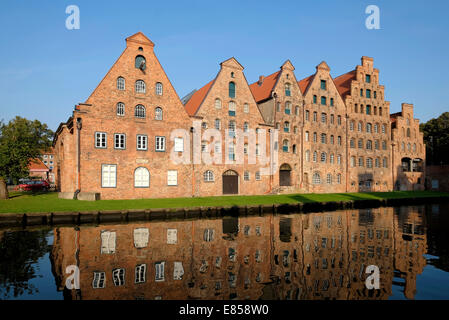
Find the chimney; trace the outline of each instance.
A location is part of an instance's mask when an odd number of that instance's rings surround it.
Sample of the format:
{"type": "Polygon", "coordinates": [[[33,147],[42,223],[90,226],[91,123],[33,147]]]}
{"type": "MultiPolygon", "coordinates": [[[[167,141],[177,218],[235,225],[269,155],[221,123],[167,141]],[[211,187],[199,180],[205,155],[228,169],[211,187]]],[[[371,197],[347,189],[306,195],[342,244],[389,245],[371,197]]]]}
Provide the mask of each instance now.
{"type": "Polygon", "coordinates": [[[259,76],[258,85],[261,86],[262,85],[264,78],[264,76],[262,75],[259,76]]]}

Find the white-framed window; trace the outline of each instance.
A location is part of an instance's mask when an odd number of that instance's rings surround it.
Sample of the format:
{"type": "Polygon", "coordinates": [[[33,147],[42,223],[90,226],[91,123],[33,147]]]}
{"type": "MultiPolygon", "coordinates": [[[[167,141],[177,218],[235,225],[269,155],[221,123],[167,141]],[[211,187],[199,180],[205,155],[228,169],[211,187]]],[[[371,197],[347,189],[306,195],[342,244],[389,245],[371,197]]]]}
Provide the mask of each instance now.
{"type": "Polygon", "coordinates": [[[342,156],[340,154],[338,155],[337,156],[337,164],[340,165],[341,165],[341,160],[342,156]]]}
{"type": "Polygon", "coordinates": [[[135,272],[135,283],[137,284],[146,282],[146,264],[138,264],[140,265],[136,265],[135,272]]]}
{"type": "Polygon", "coordinates": [[[231,120],[229,123],[228,130],[229,128],[229,136],[231,137],[235,137],[236,124],[235,121],[231,120]]]}
{"type": "Polygon", "coordinates": [[[124,116],[125,114],[125,104],[121,102],[119,102],[118,104],[117,102],[116,110],[116,114],[119,116],[124,116]]]}
{"type": "Polygon", "coordinates": [[[158,82],[156,84],[156,95],[162,95],[163,93],[163,87],[162,83],[158,82]]]}
{"type": "Polygon", "coordinates": [[[103,164],[102,167],[102,187],[105,188],[114,188],[116,187],[117,169],[117,165],[113,165],[103,164]]]}
{"type": "Polygon", "coordinates": [[[212,171],[208,170],[204,172],[204,182],[213,182],[214,180],[214,175],[212,171]]]}
{"type": "Polygon", "coordinates": [[[315,184],[321,184],[321,180],[320,175],[318,172],[316,172],[313,174],[312,183],[315,184]]]}
{"type": "Polygon", "coordinates": [[[125,283],[125,270],[124,268],[120,268],[118,269],[114,269],[112,272],[113,281],[115,286],[123,286],[125,283]]]}
{"type": "Polygon", "coordinates": [[[167,244],[177,244],[177,229],[167,229],[167,244]]]}
{"type": "Polygon", "coordinates": [[[155,120],[159,120],[159,121],[163,120],[163,111],[161,107],[157,107],[155,110],[155,120]]]}
{"type": "Polygon", "coordinates": [[[126,135],[124,134],[114,134],[114,148],[117,149],[125,149],[126,147],[126,135]]]}
{"type": "Polygon", "coordinates": [[[184,150],[184,139],[179,137],[175,137],[177,138],[174,138],[174,151],[177,152],[183,152],[184,150]]]}
{"type": "Polygon", "coordinates": [[[164,152],[165,150],[165,137],[161,136],[156,136],[155,139],[156,143],[155,144],[155,150],[160,152],[164,152]]]}
{"type": "Polygon", "coordinates": [[[174,264],[174,268],[173,279],[176,280],[182,280],[183,274],[184,276],[184,271],[183,267],[182,262],[176,262],[175,260],[174,264]]]}
{"type": "Polygon", "coordinates": [[[149,229],[147,228],[137,228],[133,230],[134,242],[134,246],[137,248],[142,248],[147,247],[149,240],[149,229]]]}
{"type": "Polygon", "coordinates": [[[324,152],[322,152],[321,155],[321,161],[322,163],[326,163],[327,161],[327,154],[324,152]]]}
{"type": "Polygon", "coordinates": [[[308,142],[309,140],[309,131],[306,131],[305,134],[305,141],[308,142]]]}
{"type": "Polygon", "coordinates": [[[168,170],[167,173],[167,182],[168,186],[177,186],[178,182],[177,181],[177,171],[175,170],[168,170]]]}
{"type": "Polygon", "coordinates": [[[135,108],[135,117],[138,118],[145,118],[146,114],[146,111],[144,106],[142,105],[137,105],[135,108]]]}
{"type": "Polygon", "coordinates": [[[137,150],[148,150],[148,139],[147,135],[137,135],[137,150]]]}
{"type": "Polygon", "coordinates": [[[220,119],[215,119],[214,126],[215,124],[215,129],[218,130],[222,129],[221,128],[221,123],[220,119]]]}
{"type": "Polygon", "coordinates": [[[155,263],[155,280],[156,282],[160,282],[165,281],[165,262],[157,262],[159,263],[155,263]]]}
{"type": "Polygon", "coordinates": [[[96,132],[95,135],[95,147],[98,148],[106,148],[107,146],[107,136],[105,132],[96,132]]]}
{"type": "Polygon", "coordinates": [[[120,90],[125,90],[125,79],[122,77],[118,77],[117,80],[117,89],[120,90]]]}
{"type": "Polygon", "coordinates": [[[250,175],[249,171],[245,171],[244,174],[244,179],[245,181],[249,181],[250,179],[250,175]]]}
{"type": "Polygon", "coordinates": [[[140,167],[136,169],[134,173],[134,186],[138,188],[148,188],[150,185],[150,174],[148,169],[144,167],[140,167]]]}
{"type": "Polygon", "coordinates": [[[146,86],[144,81],[142,80],[137,80],[135,84],[135,92],[138,93],[145,93],[146,91],[146,86]]]}
{"type": "Polygon", "coordinates": [[[208,228],[204,230],[204,233],[203,238],[205,242],[210,242],[214,240],[214,229],[208,228]]]}
{"type": "Polygon", "coordinates": [[[249,104],[248,103],[244,103],[244,109],[243,107],[244,113],[249,113],[249,104]]]}
{"type": "Polygon", "coordinates": [[[92,285],[94,289],[103,288],[105,288],[105,272],[98,271],[94,273],[92,285]]]}
{"type": "Polygon", "coordinates": [[[228,109],[229,107],[229,115],[231,116],[235,116],[236,114],[236,103],[234,101],[230,101],[229,104],[228,109]]]}
{"type": "Polygon", "coordinates": [[[43,158],[46,159],[48,158],[48,155],[44,155],[43,158]]]}
{"type": "Polygon", "coordinates": [[[110,231],[101,231],[100,236],[101,234],[101,254],[111,254],[115,253],[116,243],[116,232],[110,231]]]}
{"type": "Polygon", "coordinates": [[[215,101],[215,107],[216,109],[220,109],[222,108],[222,104],[220,99],[218,98],[216,98],[215,101]]]}
{"type": "Polygon", "coordinates": [[[261,176],[260,171],[257,171],[255,174],[255,179],[256,181],[260,181],[261,180],[261,176]]]}

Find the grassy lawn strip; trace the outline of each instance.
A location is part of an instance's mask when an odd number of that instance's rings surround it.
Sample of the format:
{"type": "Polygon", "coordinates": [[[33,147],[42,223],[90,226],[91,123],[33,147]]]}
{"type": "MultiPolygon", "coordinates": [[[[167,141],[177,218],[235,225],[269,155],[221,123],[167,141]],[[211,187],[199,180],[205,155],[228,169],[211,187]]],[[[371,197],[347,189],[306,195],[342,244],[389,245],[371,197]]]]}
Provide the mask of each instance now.
{"type": "Polygon", "coordinates": [[[220,206],[226,206],[265,205],[295,203],[322,202],[357,200],[388,199],[424,197],[433,197],[440,196],[449,197],[449,193],[424,191],[422,192],[396,192],[374,193],[349,193],[327,194],[298,194],[251,196],[228,196],[193,198],[155,199],[121,200],[104,200],[93,202],[59,199],[57,192],[49,193],[26,193],[12,192],[9,200],[0,200],[0,213],[56,212],[112,210],[141,209],[162,208],[196,207],[201,206],[207,207],[220,206]]]}

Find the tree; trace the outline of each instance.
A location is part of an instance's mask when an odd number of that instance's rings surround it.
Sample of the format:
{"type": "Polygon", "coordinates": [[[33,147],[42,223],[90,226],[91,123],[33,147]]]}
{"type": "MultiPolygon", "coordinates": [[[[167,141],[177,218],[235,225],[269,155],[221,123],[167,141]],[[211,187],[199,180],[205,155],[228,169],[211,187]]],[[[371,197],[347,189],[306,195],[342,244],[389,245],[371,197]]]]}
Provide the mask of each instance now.
{"type": "Polygon", "coordinates": [[[424,135],[424,141],[426,144],[427,165],[434,165],[449,164],[449,159],[447,156],[449,153],[449,112],[445,112],[435,119],[432,119],[427,122],[420,125],[420,128],[424,135]]]}
{"type": "Polygon", "coordinates": [[[39,157],[42,151],[48,149],[51,145],[52,139],[54,134],[46,125],[37,120],[32,121],[18,116],[7,124],[0,122],[0,199],[8,199],[9,197],[5,181],[9,178],[16,180],[28,176],[29,172],[28,166],[31,160],[39,157]]]}

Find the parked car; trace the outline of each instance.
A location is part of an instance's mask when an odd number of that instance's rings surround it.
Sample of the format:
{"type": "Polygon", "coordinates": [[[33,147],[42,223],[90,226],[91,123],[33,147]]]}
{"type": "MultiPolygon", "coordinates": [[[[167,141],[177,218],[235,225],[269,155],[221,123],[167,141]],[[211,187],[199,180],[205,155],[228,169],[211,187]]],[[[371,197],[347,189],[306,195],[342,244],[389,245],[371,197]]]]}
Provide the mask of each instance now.
{"type": "Polygon", "coordinates": [[[20,191],[48,191],[50,188],[50,184],[45,180],[25,180],[20,182],[16,189],[20,191]]]}

